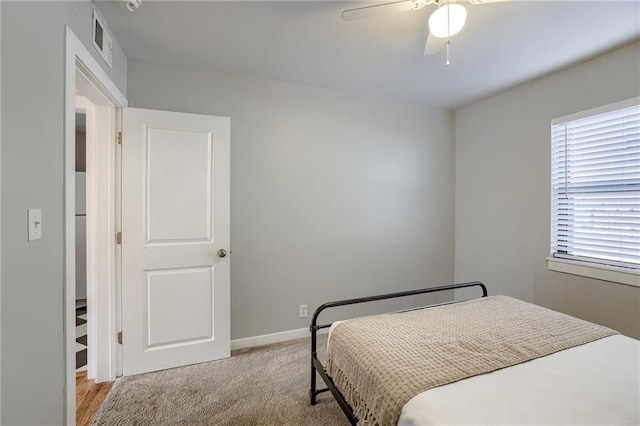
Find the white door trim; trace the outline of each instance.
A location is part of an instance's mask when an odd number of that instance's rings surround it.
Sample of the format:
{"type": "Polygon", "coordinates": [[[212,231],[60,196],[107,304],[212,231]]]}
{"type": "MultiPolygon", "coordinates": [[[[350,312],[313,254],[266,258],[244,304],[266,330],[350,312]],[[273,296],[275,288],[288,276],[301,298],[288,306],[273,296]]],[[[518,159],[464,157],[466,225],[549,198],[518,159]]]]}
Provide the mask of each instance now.
{"type": "MultiPolygon", "coordinates": [[[[64,418],[67,425],[75,425],[75,109],[76,67],[80,67],[85,75],[114,108],[127,105],[127,100],[117,87],[69,27],[66,27],[65,58],[65,111],[64,202],[63,212],[64,216],[64,345],[65,374],[64,393],[65,404],[64,409],[64,418]]],[[[115,301],[108,307],[107,320],[111,323],[115,323],[116,315],[116,305],[115,301]]],[[[112,373],[116,371],[116,359],[110,352],[108,355],[112,373]]],[[[115,212],[115,196],[111,201],[115,212]]],[[[116,288],[109,291],[116,295],[116,288]]],[[[112,169],[115,182],[115,168],[112,169]]],[[[113,279],[116,278],[114,265],[113,279]]]]}

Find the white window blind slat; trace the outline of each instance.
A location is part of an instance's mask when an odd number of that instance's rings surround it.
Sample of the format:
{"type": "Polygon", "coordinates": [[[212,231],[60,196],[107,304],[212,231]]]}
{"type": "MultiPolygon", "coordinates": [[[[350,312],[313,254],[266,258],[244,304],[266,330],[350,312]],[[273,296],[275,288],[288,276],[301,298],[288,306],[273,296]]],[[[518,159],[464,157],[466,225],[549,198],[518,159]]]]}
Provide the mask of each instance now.
{"type": "Polygon", "coordinates": [[[552,238],[552,256],[568,259],[582,260],[640,269],[640,105],[636,104],[552,124],[551,134],[552,238]]]}

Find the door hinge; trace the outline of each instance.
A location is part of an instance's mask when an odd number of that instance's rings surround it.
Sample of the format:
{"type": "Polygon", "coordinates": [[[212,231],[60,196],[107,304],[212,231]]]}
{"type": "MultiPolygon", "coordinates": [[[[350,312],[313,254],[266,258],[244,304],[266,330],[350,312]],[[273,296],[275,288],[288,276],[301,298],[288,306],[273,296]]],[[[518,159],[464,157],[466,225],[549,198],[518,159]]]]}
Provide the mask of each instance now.
{"type": "Polygon", "coordinates": [[[117,144],[122,145],[122,132],[117,132],[116,141],[117,139],[117,144]]]}
{"type": "Polygon", "coordinates": [[[123,339],[123,335],[122,331],[121,331],[117,333],[117,338],[118,344],[122,345],[123,339]]]}
{"type": "Polygon", "coordinates": [[[122,244],[122,233],[120,232],[119,231],[116,235],[116,243],[118,244],[122,244]]]}

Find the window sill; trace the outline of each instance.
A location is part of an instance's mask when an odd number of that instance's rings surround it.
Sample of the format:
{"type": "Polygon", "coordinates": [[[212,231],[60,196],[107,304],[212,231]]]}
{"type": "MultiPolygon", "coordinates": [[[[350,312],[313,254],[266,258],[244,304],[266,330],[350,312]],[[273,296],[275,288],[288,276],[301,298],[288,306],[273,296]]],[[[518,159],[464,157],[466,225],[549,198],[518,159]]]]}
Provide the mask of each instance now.
{"type": "Polygon", "coordinates": [[[549,270],[592,278],[617,283],[633,286],[640,287],[640,271],[635,271],[624,268],[563,259],[553,258],[549,257],[547,260],[549,270]]]}

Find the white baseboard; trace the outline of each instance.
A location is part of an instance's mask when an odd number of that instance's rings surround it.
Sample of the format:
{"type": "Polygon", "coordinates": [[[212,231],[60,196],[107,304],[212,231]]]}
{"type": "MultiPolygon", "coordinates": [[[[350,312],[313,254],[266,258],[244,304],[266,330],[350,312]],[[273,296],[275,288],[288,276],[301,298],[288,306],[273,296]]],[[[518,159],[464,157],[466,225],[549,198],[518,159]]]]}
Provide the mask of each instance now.
{"type": "MultiPolygon", "coordinates": [[[[259,346],[282,342],[301,338],[310,337],[310,332],[308,328],[300,328],[302,329],[297,329],[274,333],[262,335],[239,339],[231,340],[231,350],[241,349],[250,347],[259,346]]],[[[326,334],[329,329],[328,328],[318,331],[318,334],[326,334]]]]}

